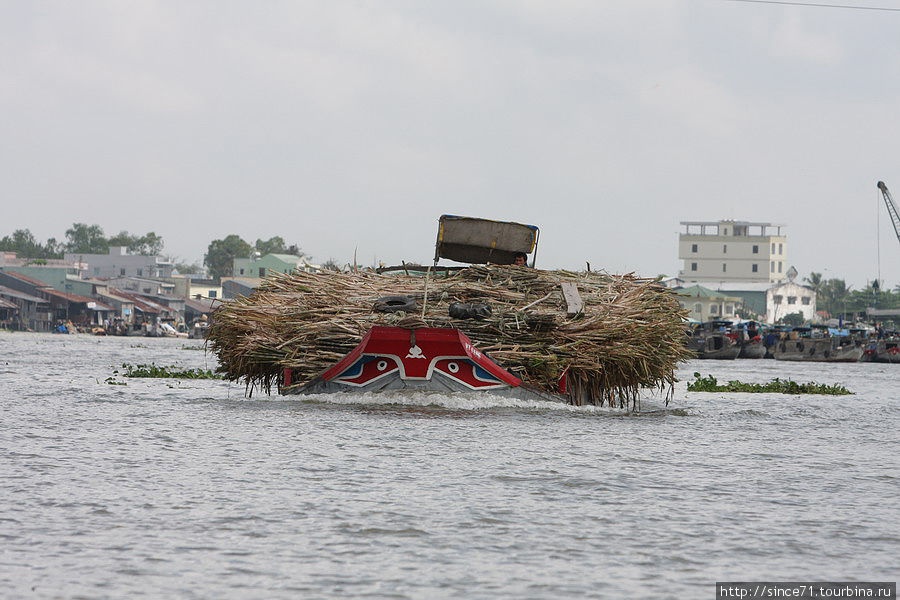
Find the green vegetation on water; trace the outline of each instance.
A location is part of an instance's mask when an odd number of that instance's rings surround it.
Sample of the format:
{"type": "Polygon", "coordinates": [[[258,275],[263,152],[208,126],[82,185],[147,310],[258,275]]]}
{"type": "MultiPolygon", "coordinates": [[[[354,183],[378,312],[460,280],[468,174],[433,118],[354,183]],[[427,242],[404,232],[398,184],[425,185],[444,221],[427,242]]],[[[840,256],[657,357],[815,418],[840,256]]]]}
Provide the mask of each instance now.
{"type": "MultiPolygon", "coordinates": [[[[126,363],[122,365],[124,372],[122,376],[130,378],[165,378],[188,379],[222,379],[219,375],[210,370],[198,369],[184,369],[174,366],[159,366],[151,363],[150,365],[131,365],[126,363]]],[[[114,373],[119,373],[117,369],[114,373]]]]}
{"type": "Polygon", "coordinates": [[[735,392],[758,393],[807,394],[836,395],[849,395],[854,393],[843,386],[837,384],[833,385],[810,383],[798,383],[791,380],[782,380],[778,378],[763,384],[731,381],[724,385],[719,385],[716,378],[710,374],[703,378],[699,372],[694,373],[695,380],[688,383],[688,392],[735,392]]]}

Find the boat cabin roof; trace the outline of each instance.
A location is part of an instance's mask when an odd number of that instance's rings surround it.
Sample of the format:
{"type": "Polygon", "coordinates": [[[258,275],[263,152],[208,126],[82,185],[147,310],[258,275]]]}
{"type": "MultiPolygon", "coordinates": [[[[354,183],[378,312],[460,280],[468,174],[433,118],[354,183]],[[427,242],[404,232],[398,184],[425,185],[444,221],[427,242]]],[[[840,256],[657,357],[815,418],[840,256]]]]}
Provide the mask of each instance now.
{"type": "Polygon", "coordinates": [[[442,215],[439,220],[435,254],[435,262],[442,258],[464,263],[477,264],[491,263],[498,264],[513,264],[516,255],[520,253],[530,254],[536,250],[539,234],[539,228],[533,225],[453,215],[442,215]]]}

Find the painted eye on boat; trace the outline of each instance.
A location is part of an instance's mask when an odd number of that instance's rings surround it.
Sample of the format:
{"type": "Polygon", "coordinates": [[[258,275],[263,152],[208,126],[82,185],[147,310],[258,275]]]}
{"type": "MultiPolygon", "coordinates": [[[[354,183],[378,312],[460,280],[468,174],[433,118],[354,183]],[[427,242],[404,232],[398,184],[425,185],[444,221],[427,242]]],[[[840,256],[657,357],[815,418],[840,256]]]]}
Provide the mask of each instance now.
{"type": "Polygon", "coordinates": [[[386,360],[380,360],[377,364],[377,368],[379,371],[383,371],[387,368],[388,364],[386,360]]]}
{"type": "Polygon", "coordinates": [[[452,373],[456,374],[459,370],[459,365],[455,362],[452,362],[448,363],[448,370],[452,373]]]}

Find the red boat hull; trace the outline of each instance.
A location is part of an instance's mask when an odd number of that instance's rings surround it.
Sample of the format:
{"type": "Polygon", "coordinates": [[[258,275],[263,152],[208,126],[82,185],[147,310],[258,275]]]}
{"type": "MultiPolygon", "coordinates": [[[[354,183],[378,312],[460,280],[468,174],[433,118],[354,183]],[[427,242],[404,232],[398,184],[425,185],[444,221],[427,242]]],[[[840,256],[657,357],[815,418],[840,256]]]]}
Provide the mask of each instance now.
{"type": "MultiPolygon", "coordinates": [[[[504,396],[533,400],[567,401],[565,396],[547,393],[524,385],[522,381],[475,347],[467,336],[457,329],[443,328],[426,328],[412,329],[376,326],[370,329],[357,347],[332,367],[311,381],[300,385],[293,385],[291,369],[285,369],[281,394],[310,394],[354,391],[358,392],[408,389],[453,392],[488,392],[504,396]]],[[[565,392],[565,384],[563,379],[560,390],[565,392]]]]}

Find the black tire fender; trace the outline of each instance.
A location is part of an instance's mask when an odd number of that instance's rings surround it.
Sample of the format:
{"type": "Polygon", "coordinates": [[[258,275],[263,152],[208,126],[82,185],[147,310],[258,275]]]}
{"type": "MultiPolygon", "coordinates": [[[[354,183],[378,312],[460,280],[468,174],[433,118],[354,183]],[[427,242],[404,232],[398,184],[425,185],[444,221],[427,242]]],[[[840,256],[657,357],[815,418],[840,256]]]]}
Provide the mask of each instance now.
{"type": "Polygon", "coordinates": [[[414,298],[404,295],[398,295],[394,296],[387,296],[379,298],[374,304],[373,309],[377,312],[391,313],[396,312],[416,312],[416,302],[414,298]]]}

